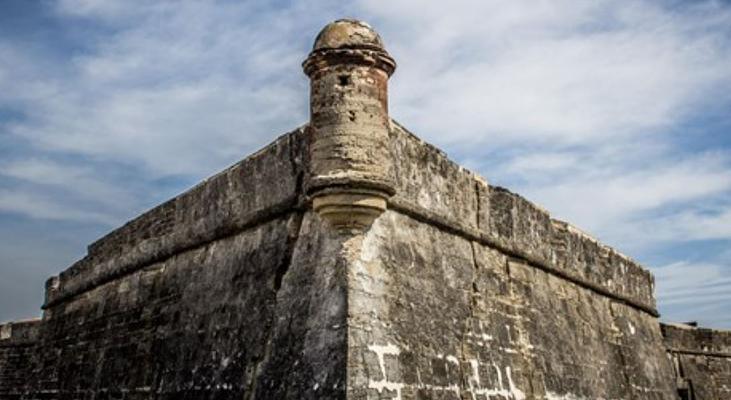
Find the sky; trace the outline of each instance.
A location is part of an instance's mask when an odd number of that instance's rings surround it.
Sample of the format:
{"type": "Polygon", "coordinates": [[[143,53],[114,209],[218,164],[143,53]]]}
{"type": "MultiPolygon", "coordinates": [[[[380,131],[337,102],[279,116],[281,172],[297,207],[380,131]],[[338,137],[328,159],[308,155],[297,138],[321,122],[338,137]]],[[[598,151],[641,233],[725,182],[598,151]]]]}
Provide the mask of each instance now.
{"type": "Polygon", "coordinates": [[[492,184],[508,187],[642,263],[656,275],[658,308],[664,321],[696,321],[708,327],[731,328],[731,1],[558,0],[451,1],[382,0],[364,1],[199,1],[3,0],[0,16],[0,321],[39,316],[45,280],[84,256],[88,244],[142,212],[182,192],[308,120],[308,81],[300,68],[319,29],[334,19],[349,17],[368,21],[380,34],[399,67],[390,82],[390,115],[427,141],[445,150],[450,158],[480,173],[492,184]]]}

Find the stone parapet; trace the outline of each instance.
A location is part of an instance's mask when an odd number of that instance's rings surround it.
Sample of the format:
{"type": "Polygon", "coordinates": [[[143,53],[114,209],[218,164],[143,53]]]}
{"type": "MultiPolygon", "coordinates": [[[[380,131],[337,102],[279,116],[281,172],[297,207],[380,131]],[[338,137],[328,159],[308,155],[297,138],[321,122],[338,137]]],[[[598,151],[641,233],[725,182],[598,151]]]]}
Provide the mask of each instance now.
{"type": "Polygon", "coordinates": [[[548,212],[507,189],[489,185],[484,179],[449,160],[444,153],[413,135],[397,123],[392,121],[391,141],[397,194],[389,201],[389,207],[463,235],[523,260],[528,264],[635,307],[656,316],[653,275],[630,258],[601,243],[567,223],[551,218],[548,212]]]}
{"type": "Polygon", "coordinates": [[[661,328],[665,344],[667,349],[672,352],[703,355],[714,355],[720,357],[731,358],[731,331],[725,330],[718,330],[693,326],[682,324],[661,324],[661,328]]]}
{"type": "Polygon", "coordinates": [[[227,236],[248,227],[301,207],[303,202],[302,183],[304,172],[306,137],[303,127],[278,138],[275,142],[224,171],[208,179],[186,192],[143,214],[90,245],[86,256],[59,275],[48,279],[44,308],[48,308],[73,296],[187,249],[227,236]]]}
{"type": "Polygon", "coordinates": [[[21,346],[32,345],[36,343],[39,337],[41,324],[41,319],[29,319],[31,320],[14,321],[0,324],[0,347],[21,346]]]}

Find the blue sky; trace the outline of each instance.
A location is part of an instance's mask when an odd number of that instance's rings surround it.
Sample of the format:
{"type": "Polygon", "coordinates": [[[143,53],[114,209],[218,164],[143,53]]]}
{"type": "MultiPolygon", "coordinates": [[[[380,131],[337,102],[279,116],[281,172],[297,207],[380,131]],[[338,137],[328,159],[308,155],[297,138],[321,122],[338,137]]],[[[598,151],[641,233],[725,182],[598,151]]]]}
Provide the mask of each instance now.
{"type": "Polygon", "coordinates": [[[380,32],[399,66],[390,86],[391,115],[426,140],[446,150],[453,159],[481,173],[489,181],[518,192],[644,264],[656,274],[659,307],[665,321],[697,321],[710,327],[731,328],[731,15],[731,3],[718,1],[459,1],[424,3],[419,1],[217,2],[116,1],[84,0],[44,1],[4,0],[0,14],[0,321],[36,316],[42,302],[44,281],[84,255],[85,246],[120,224],[220,170],[307,120],[308,81],[299,67],[320,28],[334,18],[354,17],[366,20],[380,32]]]}

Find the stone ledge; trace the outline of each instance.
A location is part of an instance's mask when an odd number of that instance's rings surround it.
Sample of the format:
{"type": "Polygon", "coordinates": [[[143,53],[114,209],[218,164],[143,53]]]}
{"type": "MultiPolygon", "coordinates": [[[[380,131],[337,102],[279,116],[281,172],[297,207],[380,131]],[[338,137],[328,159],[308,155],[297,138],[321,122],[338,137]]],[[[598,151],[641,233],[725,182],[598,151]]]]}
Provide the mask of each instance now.
{"type": "Polygon", "coordinates": [[[685,354],[718,357],[731,358],[731,331],[698,327],[682,324],[666,324],[662,323],[661,329],[665,345],[669,352],[685,354]]]}
{"type": "Polygon", "coordinates": [[[669,353],[684,354],[689,355],[710,357],[723,358],[731,358],[731,352],[718,352],[710,351],[694,350],[684,349],[668,348],[666,349],[669,353]]]}

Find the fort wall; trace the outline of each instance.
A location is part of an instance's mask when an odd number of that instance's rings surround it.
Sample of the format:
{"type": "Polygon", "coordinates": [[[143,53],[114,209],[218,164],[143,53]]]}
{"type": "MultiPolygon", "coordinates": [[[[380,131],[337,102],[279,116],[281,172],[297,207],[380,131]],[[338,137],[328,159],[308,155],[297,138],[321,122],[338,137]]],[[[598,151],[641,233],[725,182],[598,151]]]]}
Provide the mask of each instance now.
{"type": "Polygon", "coordinates": [[[699,328],[682,324],[662,324],[662,331],[664,342],[673,365],[678,388],[682,399],[722,399],[731,398],[731,331],[723,331],[704,328],[699,328]]]}
{"type": "MultiPolygon", "coordinates": [[[[43,319],[32,357],[24,362],[30,367],[13,372],[19,377],[24,376],[23,399],[102,397],[133,399],[141,398],[181,399],[299,398],[312,391],[335,399],[333,392],[344,389],[344,281],[334,268],[321,260],[334,258],[322,253],[335,251],[322,236],[322,228],[300,204],[306,135],[301,129],[281,137],[261,151],[181,195],[153,209],[89,246],[89,255],[49,281],[43,319]],[[313,389],[311,382],[321,379],[323,387],[313,389]]],[[[4,380],[10,387],[17,382],[4,380]]]]}
{"type": "Polygon", "coordinates": [[[453,399],[576,399],[580,398],[671,399],[677,395],[672,373],[665,354],[652,295],[653,277],[635,262],[562,222],[552,220],[545,211],[508,191],[488,185],[481,178],[449,161],[445,155],[394,124],[392,134],[397,193],[390,201],[389,208],[360,239],[360,253],[354,258],[349,280],[349,359],[359,360],[349,371],[349,399],[393,398],[398,399],[434,398],[453,399]]]}
{"type": "Polygon", "coordinates": [[[47,283],[47,293],[44,308],[51,309],[55,305],[104,283],[160,260],[242,230],[301,207],[301,193],[305,136],[301,128],[281,137],[270,145],[224,171],[210,178],[188,191],[148,211],[90,245],[86,256],[56,277],[52,277],[47,283]]]}
{"type": "Polygon", "coordinates": [[[547,211],[520,196],[500,187],[488,185],[485,179],[467,170],[448,159],[444,153],[408,132],[397,123],[393,121],[391,149],[395,163],[394,172],[398,192],[390,199],[389,208],[492,247],[508,255],[521,259],[528,264],[581,286],[657,316],[654,297],[654,278],[651,273],[630,258],[603,244],[568,223],[551,218],[547,211]]]}
{"type": "Polygon", "coordinates": [[[31,363],[36,353],[36,345],[39,339],[40,327],[40,320],[34,320],[20,321],[0,324],[0,399],[19,399],[26,391],[31,363]]]}
{"type": "Polygon", "coordinates": [[[725,400],[729,391],[731,334],[658,324],[652,275],[637,263],[564,222],[553,219],[545,210],[461,167],[388,117],[386,87],[395,65],[375,31],[360,21],[340,20],[325,27],[303,67],[312,80],[311,122],[181,195],[149,211],[89,246],[87,256],[47,282],[43,320],[0,325],[0,398],[45,399],[469,399],[478,400],[676,399],[725,400]]]}
{"type": "Polygon", "coordinates": [[[361,233],[334,230],[308,209],[301,185],[308,161],[307,128],[283,136],[263,150],[118,229],[89,247],[89,255],[50,281],[42,328],[31,375],[30,398],[124,392],[131,398],[194,396],[224,398],[321,395],[328,386],[332,398],[354,398],[409,397],[421,392],[448,396],[500,394],[507,398],[626,396],[638,388],[661,399],[674,389],[671,365],[666,362],[654,309],[651,275],[637,264],[567,224],[551,219],[546,211],[456,165],[447,156],[392,122],[389,139],[397,194],[389,200],[389,210],[361,233]]]}

